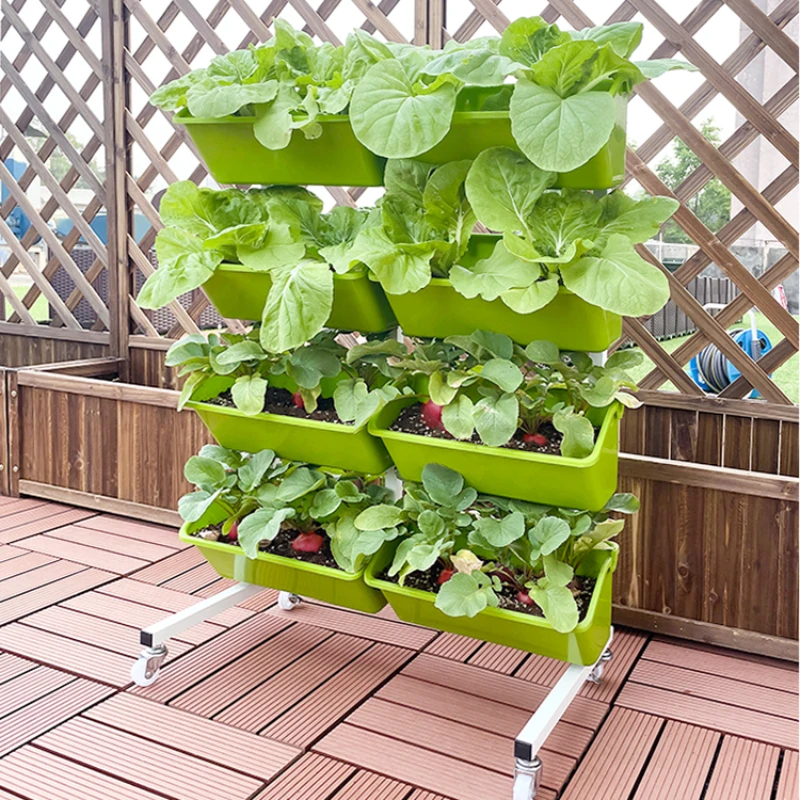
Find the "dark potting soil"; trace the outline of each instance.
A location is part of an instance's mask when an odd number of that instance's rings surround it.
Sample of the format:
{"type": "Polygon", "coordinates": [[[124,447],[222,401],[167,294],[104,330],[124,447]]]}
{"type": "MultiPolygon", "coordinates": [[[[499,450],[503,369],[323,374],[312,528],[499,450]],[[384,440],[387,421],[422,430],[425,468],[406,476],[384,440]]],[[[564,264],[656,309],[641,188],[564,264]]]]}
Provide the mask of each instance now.
{"type": "MultiPolygon", "coordinates": [[[[294,405],[292,393],[287,390],[269,387],[267,390],[263,412],[272,414],[281,415],[345,425],[352,424],[342,422],[335,411],[333,399],[319,397],[317,409],[309,415],[304,408],[299,408],[294,405]]],[[[227,407],[235,407],[230,391],[226,391],[216,398],[206,401],[211,404],[227,407]]]]}
{"type": "MultiPolygon", "coordinates": [[[[294,551],[291,546],[292,541],[299,535],[300,531],[292,529],[286,529],[280,531],[276,537],[270,542],[262,542],[259,548],[260,551],[271,553],[283,557],[336,569],[340,569],[331,552],[329,539],[323,533],[323,547],[316,553],[294,551]]],[[[218,540],[224,543],[238,546],[238,541],[229,541],[222,537],[218,540]]],[[[210,526],[214,531],[221,532],[221,526],[210,526]]],[[[201,538],[198,532],[195,537],[201,538]]]]}
{"type": "MultiPolygon", "coordinates": [[[[443,567],[439,562],[426,572],[414,572],[406,577],[404,586],[422,591],[437,594],[440,587],[438,579],[443,567]]],[[[503,589],[499,596],[499,607],[505,609],[539,617],[543,616],[541,609],[536,605],[526,605],[516,599],[516,589],[504,583],[503,589]]],[[[573,580],[578,593],[575,598],[579,614],[579,620],[583,620],[588,609],[596,582],[594,578],[578,576],[573,580]]],[[[378,575],[379,580],[399,584],[398,576],[388,577],[388,567],[378,575]]]]}
{"type": "MultiPolygon", "coordinates": [[[[421,416],[421,405],[417,404],[405,408],[392,425],[390,429],[394,431],[429,437],[456,441],[455,437],[443,428],[439,429],[433,429],[427,426],[421,416]]],[[[518,429],[510,441],[500,447],[502,448],[547,454],[560,455],[560,447],[563,436],[548,421],[539,426],[538,432],[548,440],[547,445],[541,446],[523,441],[523,431],[518,429]]],[[[477,432],[473,432],[472,437],[468,440],[461,440],[476,444],[483,444],[477,432]]]]}

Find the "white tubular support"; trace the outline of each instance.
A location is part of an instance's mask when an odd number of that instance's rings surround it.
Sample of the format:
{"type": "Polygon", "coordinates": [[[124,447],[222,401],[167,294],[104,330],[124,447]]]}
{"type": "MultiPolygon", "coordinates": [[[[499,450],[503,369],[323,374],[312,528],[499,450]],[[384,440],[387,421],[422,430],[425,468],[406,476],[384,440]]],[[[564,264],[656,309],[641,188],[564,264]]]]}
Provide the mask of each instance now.
{"type": "Polygon", "coordinates": [[[531,764],[537,760],[537,755],[548,737],[584,684],[588,680],[598,681],[604,665],[610,658],[610,647],[613,637],[613,629],[598,661],[594,665],[584,666],[571,664],[516,738],[515,742],[514,753],[518,763],[531,764]]]}
{"type": "Polygon", "coordinates": [[[193,626],[263,591],[265,587],[241,582],[201,601],[158,622],[140,631],[140,643],[147,648],[156,648],[168,639],[173,637],[193,626]]]}

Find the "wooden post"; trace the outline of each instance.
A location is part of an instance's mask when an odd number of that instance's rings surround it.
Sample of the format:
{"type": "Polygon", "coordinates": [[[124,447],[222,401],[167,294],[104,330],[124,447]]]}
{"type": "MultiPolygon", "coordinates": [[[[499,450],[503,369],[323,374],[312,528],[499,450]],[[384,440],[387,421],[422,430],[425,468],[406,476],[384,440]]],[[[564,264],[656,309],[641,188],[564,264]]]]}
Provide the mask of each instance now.
{"type": "Polygon", "coordinates": [[[108,224],[108,268],[110,327],[110,356],[120,359],[120,376],[123,381],[128,379],[130,276],[127,242],[132,229],[127,199],[126,177],[130,170],[130,151],[125,126],[125,116],[128,105],[128,89],[124,71],[124,54],[127,41],[127,29],[123,0],[102,0],[100,7],[102,26],[102,38],[104,82],[104,107],[106,170],[106,205],[108,224]]]}
{"type": "Polygon", "coordinates": [[[7,440],[8,450],[6,486],[9,496],[19,496],[19,482],[21,466],[21,452],[20,443],[21,427],[19,411],[19,394],[16,370],[6,369],[5,374],[7,440]]]}

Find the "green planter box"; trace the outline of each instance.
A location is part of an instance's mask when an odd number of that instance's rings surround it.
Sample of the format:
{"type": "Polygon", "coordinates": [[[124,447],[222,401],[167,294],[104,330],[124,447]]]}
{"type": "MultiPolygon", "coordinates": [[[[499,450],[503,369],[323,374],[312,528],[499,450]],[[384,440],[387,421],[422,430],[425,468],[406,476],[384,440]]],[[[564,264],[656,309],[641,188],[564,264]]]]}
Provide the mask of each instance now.
{"type": "MultiPolygon", "coordinates": [[[[492,111],[481,110],[488,97],[497,94],[499,87],[468,87],[460,92],[449,132],[439,144],[418,158],[423,161],[436,164],[465,159],[475,159],[483,150],[502,145],[519,150],[512,134],[508,110],[492,111]]],[[[614,99],[616,103],[616,123],[609,140],[597,154],[576,170],[559,175],[555,187],[560,188],[591,189],[613,189],[621,183],[625,175],[626,131],[628,97],[618,96],[614,99]]]]}
{"type": "Polygon", "coordinates": [[[366,423],[360,427],[265,413],[248,417],[236,408],[219,406],[203,402],[191,401],[186,406],[197,412],[203,422],[219,444],[226,448],[249,452],[271,449],[281,458],[371,474],[381,474],[391,465],[391,459],[382,442],[369,434],[366,423]]]}
{"type": "Polygon", "coordinates": [[[351,574],[340,570],[261,552],[253,559],[247,558],[239,547],[219,542],[207,541],[190,536],[189,527],[186,523],[179,532],[180,540],[195,545],[220,576],[239,581],[297,594],[303,597],[312,598],[343,607],[374,614],[385,606],[387,601],[379,590],[369,587],[363,580],[364,570],[351,574]]]}
{"type": "Polygon", "coordinates": [[[402,478],[420,482],[424,466],[429,463],[438,463],[460,472],[467,483],[480,492],[561,507],[600,510],[617,489],[619,422],[623,407],[617,403],[589,417],[600,429],[594,449],[588,457],[580,459],[501,448],[459,441],[434,438],[388,430],[404,408],[418,402],[418,397],[393,399],[369,421],[369,433],[383,440],[402,478]]]}
{"type": "Polygon", "coordinates": [[[616,553],[611,551],[591,553],[578,570],[579,574],[594,577],[597,581],[586,616],[574,631],[568,634],[557,633],[545,619],[504,609],[488,608],[471,618],[448,616],[434,607],[436,595],[376,578],[391,561],[398,542],[390,542],[370,561],[365,574],[365,580],[368,585],[382,592],[397,615],[403,621],[474,638],[577,664],[586,665],[595,663],[601,654],[610,634],[612,586],[612,573],[616,564],[616,553]]]}
{"type": "Polygon", "coordinates": [[[185,126],[214,179],[223,184],[264,184],[348,186],[382,186],[385,160],[373,154],[356,139],[347,115],[329,115],[316,117],[322,128],[322,134],[318,139],[307,140],[300,131],[295,131],[288,147],[281,150],[270,150],[258,142],[253,132],[254,117],[231,116],[218,119],[193,118],[185,109],[174,115],[174,122],[185,126]]]}
{"type": "MultiPolygon", "coordinates": [[[[468,335],[477,330],[490,330],[507,335],[524,346],[536,339],[552,341],[562,349],[601,353],[622,335],[622,317],[588,303],[562,286],[557,296],[545,308],[530,314],[520,314],[509,308],[499,298],[489,302],[478,297],[469,300],[457,292],[447,278],[433,278],[428,286],[417,292],[386,297],[404,333],[411,336],[443,338],[450,335],[468,335]]],[[[468,251],[460,262],[465,266],[471,266],[479,260],[490,256],[496,243],[501,237],[489,234],[476,234],[471,237],[468,251]]]]}
{"type": "MultiPolygon", "coordinates": [[[[328,327],[365,333],[376,333],[385,331],[398,324],[380,285],[370,280],[365,270],[342,274],[334,274],[334,297],[332,311],[327,323],[328,327]]],[[[202,287],[219,313],[225,318],[259,321],[272,283],[270,273],[253,270],[239,264],[225,263],[220,265],[212,276],[202,287]]]]}
{"type": "MultiPolygon", "coordinates": [[[[355,138],[347,115],[324,115],[316,118],[322,127],[321,137],[308,141],[300,131],[295,131],[287,148],[273,151],[260,144],[253,134],[254,117],[231,116],[217,119],[194,118],[184,108],[175,114],[174,121],[185,126],[214,179],[219,183],[238,184],[294,184],[340,186],[382,186],[385,160],[373,154],[355,138]]],[[[509,112],[479,110],[488,97],[497,93],[499,87],[467,87],[460,94],[449,132],[439,144],[417,158],[433,164],[474,158],[485,149],[496,146],[517,147],[511,132],[509,112]]],[[[559,176],[556,186],[560,188],[611,189],[623,182],[625,171],[626,124],[627,98],[619,96],[617,100],[617,121],[608,143],[585,164],[577,169],[559,176]]]]}

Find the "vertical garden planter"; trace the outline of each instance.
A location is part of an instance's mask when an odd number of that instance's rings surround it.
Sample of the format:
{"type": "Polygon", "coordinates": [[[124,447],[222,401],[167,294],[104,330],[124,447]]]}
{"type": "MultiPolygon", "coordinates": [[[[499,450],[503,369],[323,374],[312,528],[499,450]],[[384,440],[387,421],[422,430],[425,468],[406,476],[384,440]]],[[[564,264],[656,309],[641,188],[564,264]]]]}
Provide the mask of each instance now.
{"type": "Polygon", "coordinates": [[[618,468],[619,422],[623,408],[618,402],[604,409],[592,409],[587,416],[600,427],[592,454],[582,459],[529,452],[424,436],[390,430],[392,424],[405,407],[421,401],[418,397],[393,399],[369,421],[370,434],[382,438],[403,480],[420,481],[424,466],[429,463],[442,464],[462,474],[466,482],[482,493],[515,498],[548,505],[591,510],[601,510],[616,489],[618,468]]]}
{"type": "Polygon", "coordinates": [[[391,458],[381,440],[370,435],[366,424],[359,427],[282,415],[265,413],[249,416],[234,408],[191,400],[186,406],[197,412],[203,422],[219,444],[226,448],[249,452],[270,449],[283,459],[300,461],[370,474],[381,474],[391,465],[391,458]]]}
{"type": "MultiPolygon", "coordinates": [[[[411,336],[444,338],[450,335],[468,335],[477,330],[490,330],[507,335],[523,346],[537,339],[551,341],[561,349],[602,353],[622,334],[622,320],[620,316],[588,303],[562,286],[557,295],[547,306],[531,314],[520,314],[507,307],[501,299],[486,301],[479,297],[469,299],[458,293],[447,278],[432,278],[429,284],[418,292],[386,296],[403,332],[411,336]]],[[[471,237],[468,251],[459,263],[467,267],[490,256],[501,237],[488,234],[476,234],[471,237]]]]}
{"type": "Polygon", "coordinates": [[[295,131],[289,146],[280,150],[269,150],[256,139],[253,131],[254,117],[232,116],[216,119],[196,119],[183,109],[174,115],[174,121],[185,126],[214,179],[220,183],[238,184],[352,186],[382,186],[385,160],[373,154],[356,139],[346,115],[319,116],[316,120],[323,128],[319,138],[309,140],[299,131],[295,131]]]}
{"type": "Polygon", "coordinates": [[[184,524],[179,533],[180,540],[196,546],[210,564],[221,577],[309,597],[339,606],[369,613],[375,613],[385,606],[387,601],[380,591],[367,585],[363,580],[364,570],[352,573],[260,551],[255,559],[248,559],[238,546],[219,542],[207,541],[190,535],[189,524],[184,524]]]}
{"type": "MultiPolygon", "coordinates": [[[[369,279],[364,269],[343,274],[334,274],[334,295],[332,311],[327,323],[327,327],[364,333],[377,333],[385,331],[398,324],[380,285],[369,279]]],[[[268,272],[256,271],[239,264],[223,263],[202,287],[222,317],[256,321],[261,320],[264,306],[273,281],[268,272]]]]}
{"type": "Polygon", "coordinates": [[[369,586],[382,592],[397,615],[403,621],[502,645],[577,664],[588,665],[596,662],[609,638],[611,619],[612,573],[616,566],[616,551],[596,551],[588,554],[577,574],[596,578],[595,588],[585,617],[570,634],[559,633],[543,618],[509,610],[489,607],[472,618],[448,616],[435,607],[436,595],[378,578],[391,562],[397,545],[391,541],[372,559],[366,570],[365,579],[369,586]]]}

